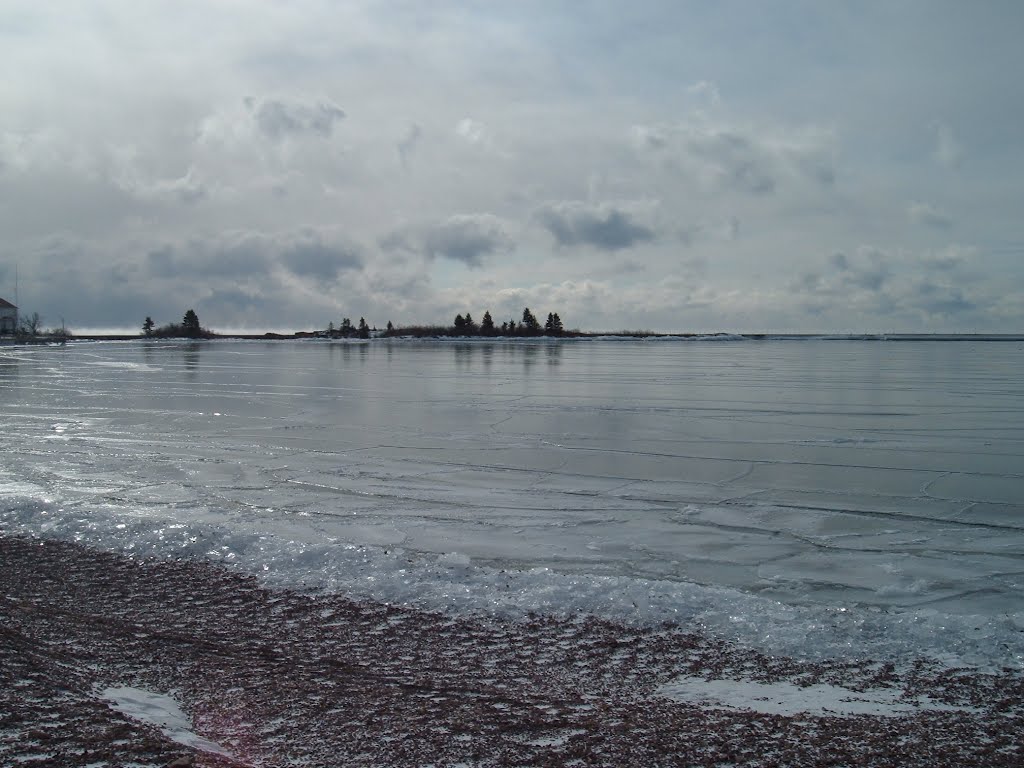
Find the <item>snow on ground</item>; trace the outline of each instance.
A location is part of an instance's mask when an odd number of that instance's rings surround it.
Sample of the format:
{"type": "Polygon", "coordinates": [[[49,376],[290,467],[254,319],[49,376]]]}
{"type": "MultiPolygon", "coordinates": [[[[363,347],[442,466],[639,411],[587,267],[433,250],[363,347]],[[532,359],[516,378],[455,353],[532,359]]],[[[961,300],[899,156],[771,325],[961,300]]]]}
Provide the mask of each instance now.
{"type": "Polygon", "coordinates": [[[99,697],[110,702],[114,709],[129,717],[144,723],[155,725],[171,741],[197,750],[231,757],[230,753],[220,745],[196,734],[191,719],[183,712],[175,699],[169,695],[154,692],[132,686],[118,685],[104,688],[98,692],[99,697]]]}
{"type": "Polygon", "coordinates": [[[926,696],[908,697],[900,690],[888,688],[879,690],[858,691],[838,685],[818,684],[800,686],[788,681],[764,683],[751,680],[709,679],[684,675],[659,687],[658,694],[674,700],[702,706],[789,716],[799,714],[846,717],[860,715],[898,717],[924,712],[973,712],[975,708],[946,704],[926,696]]]}

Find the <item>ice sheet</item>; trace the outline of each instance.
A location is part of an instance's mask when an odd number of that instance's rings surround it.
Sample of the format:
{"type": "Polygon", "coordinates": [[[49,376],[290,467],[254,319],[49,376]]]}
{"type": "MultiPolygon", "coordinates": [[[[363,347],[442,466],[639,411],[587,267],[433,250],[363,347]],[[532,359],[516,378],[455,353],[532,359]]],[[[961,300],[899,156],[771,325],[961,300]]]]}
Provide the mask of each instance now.
{"type": "Polygon", "coordinates": [[[1019,342],[733,341],[728,343],[599,341],[524,343],[145,342],[9,348],[0,382],[0,532],[66,537],[142,555],[207,557],[251,570],[277,582],[460,610],[593,612],[633,621],[684,619],[754,644],[812,654],[892,653],[920,648],[980,663],[1020,665],[1024,622],[1024,365],[1019,342]]]}

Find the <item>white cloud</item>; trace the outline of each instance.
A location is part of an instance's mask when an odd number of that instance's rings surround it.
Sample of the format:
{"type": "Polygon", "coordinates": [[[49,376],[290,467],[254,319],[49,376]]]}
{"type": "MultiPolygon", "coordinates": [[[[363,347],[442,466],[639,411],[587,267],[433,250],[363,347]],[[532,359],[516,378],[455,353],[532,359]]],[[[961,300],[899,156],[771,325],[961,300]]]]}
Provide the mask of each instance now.
{"type": "Polygon", "coordinates": [[[487,127],[483,122],[467,117],[458,122],[455,129],[456,134],[468,142],[473,144],[482,145],[489,143],[489,135],[487,127]]]}
{"type": "Polygon", "coordinates": [[[711,107],[717,107],[721,102],[721,96],[718,88],[716,84],[708,81],[702,80],[690,86],[686,89],[687,93],[699,103],[711,107]]]}

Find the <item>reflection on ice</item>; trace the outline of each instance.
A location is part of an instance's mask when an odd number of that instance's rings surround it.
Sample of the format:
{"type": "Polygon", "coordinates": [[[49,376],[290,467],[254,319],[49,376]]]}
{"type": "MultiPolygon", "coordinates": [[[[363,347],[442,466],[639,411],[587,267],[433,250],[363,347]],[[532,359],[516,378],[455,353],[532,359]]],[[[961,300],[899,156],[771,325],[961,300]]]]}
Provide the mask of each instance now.
{"type": "Polygon", "coordinates": [[[892,650],[912,641],[995,661],[1021,659],[1022,575],[1024,571],[1024,394],[1019,360],[1004,345],[963,343],[795,342],[708,344],[604,342],[497,343],[320,343],[161,342],[16,349],[0,361],[1,374],[0,531],[64,536],[145,554],[202,556],[236,562],[281,582],[347,590],[377,598],[490,610],[589,610],[633,620],[688,619],[755,642],[847,650],[851,645],[892,650]],[[936,638],[939,625],[962,633],[936,638]]]}

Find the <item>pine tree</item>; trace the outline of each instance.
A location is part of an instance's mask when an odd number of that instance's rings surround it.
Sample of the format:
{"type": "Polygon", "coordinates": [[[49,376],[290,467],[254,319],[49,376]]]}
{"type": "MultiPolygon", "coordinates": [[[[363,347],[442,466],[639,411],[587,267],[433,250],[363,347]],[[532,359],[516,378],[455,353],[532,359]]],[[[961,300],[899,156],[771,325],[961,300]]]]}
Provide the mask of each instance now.
{"type": "Polygon", "coordinates": [[[549,313],[545,325],[545,335],[558,336],[562,335],[564,329],[558,313],[549,313]]]}
{"type": "Polygon", "coordinates": [[[521,325],[527,334],[537,334],[540,330],[540,325],[536,318],[527,306],[523,311],[521,325]]]}
{"type": "Polygon", "coordinates": [[[495,330],[494,323],[489,311],[485,311],[481,323],[480,330],[483,335],[493,335],[495,330]]]}
{"type": "Polygon", "coordinates": [[[477,327],[471,316],[471,314],[467,312],[464,319],[464,332],[468,335],[474,335],[477,331],[477,327]]]}
{"type": "Polygon", "coordinates": [[[145,336],[148,337],[152,336],[155,324],[151,317],[147,316],[142,326],[142,331],[145,336]]]}
{"type": "Polygon", "coordinates": [[[370,329],[364,318],[360,317],[358,328],[358,337],[362,339],[368,339],[370,336],[370,329]]]}
{"type": "Polygon", "coordinates": [[[454,328],[457,334],[460,335],[465,331],[465,320],[461,314],[457,314],[454,321],[454,328]]]}
{"type": "Polygon", "coordinates": [[[193,309],[189,309],[185,314],[183,318],[182,327],[183,333],[186,337],[193,338],[199,337],[202,331],[199,319],[197,315],[193,309]]]}
{"type": "Polygon", "coordinates": [[[339,329],[340,333],[347,338],[353,333],[353,327],[350,319],[346,317],[347,318],[343,318],[339,329]]]}

